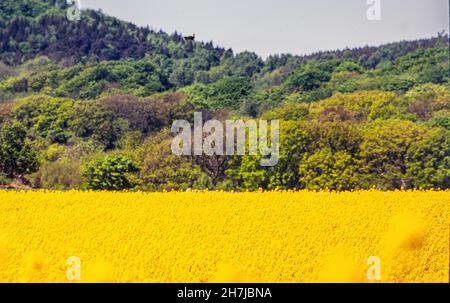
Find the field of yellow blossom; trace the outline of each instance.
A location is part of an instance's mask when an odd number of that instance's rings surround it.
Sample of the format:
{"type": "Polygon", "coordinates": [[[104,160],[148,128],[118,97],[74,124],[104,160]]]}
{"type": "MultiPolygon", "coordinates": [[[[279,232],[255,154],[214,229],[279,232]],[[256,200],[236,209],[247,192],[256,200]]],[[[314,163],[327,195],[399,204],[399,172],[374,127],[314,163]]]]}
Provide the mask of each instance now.
{"type": "Polygon", "coordinates": [[[0,191],[0,282],[225,282],[449,282],[449,241],[450,191],[400,191],[384,192],[372,190],[352,192],[278,192],[236,193],[214,192],[156,193],[14,191],[0,191]]]}

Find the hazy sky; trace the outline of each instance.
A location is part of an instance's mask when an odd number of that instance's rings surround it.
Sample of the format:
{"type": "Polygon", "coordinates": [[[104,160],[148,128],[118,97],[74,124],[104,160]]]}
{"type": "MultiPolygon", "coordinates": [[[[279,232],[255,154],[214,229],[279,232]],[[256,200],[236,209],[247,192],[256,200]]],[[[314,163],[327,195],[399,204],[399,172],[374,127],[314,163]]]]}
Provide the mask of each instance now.
{"type": "Polygon", "coordinates": [[[177,31],[189,35],[195,32],[197,40],[212,41],[217,45],[232,48],[236,51],[251,50],[264,57],[270,54],[283,53],[306,54],[320,50],[331,50],[354,46],[373,45],[406,39],[412,39],[432,36],[443,30],[448,31],[448,0],[381,0],[381,21],[367,21],[366,13],[369,7],[365,0],[80,0],[83,8],[100,8],[108,14],[143,26],[148,25],[155,29],[162,29],[170,33],[177,31]]]}

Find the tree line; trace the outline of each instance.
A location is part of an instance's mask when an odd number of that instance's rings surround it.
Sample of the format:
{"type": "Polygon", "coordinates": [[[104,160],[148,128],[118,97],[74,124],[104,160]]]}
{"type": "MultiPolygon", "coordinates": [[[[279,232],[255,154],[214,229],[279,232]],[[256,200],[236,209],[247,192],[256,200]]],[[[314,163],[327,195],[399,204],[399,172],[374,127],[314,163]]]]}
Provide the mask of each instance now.
{"type": "Polygon", "coordinates": [[[169,34],[133,25],[91,10],[83,11],[81,22],[69,22],[64,14],[65,3],[54,0],[3,0],[0,5],[0,185],[6,186],[18,178],[32,187],[55,189],[175,190],[198,189],[222,190],[292,189],[331,190],[421,188],[450,188],[450,101],[448,67],[448,38],[440,34],[434,38],[393,43],[376,47],[365,47],[299,56],[287,54],[269,56],[265,61],[252,52],[234,54],[232,50],[218,47],[211,43],[185,41],[180,33],[169,34]],[[204,119],[281,119],[280,160],[276,167],[260,167],[260,156],[176,156],[170,151],[172,121],[179,119],[191,121],[195,111],[202,111],[204,119]]]}

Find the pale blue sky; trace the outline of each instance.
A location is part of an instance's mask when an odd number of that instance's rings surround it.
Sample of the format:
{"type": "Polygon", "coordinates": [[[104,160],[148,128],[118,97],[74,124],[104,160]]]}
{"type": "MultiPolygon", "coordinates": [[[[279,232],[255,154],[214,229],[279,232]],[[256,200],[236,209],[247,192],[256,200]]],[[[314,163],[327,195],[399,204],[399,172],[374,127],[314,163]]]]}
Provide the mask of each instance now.
{"type": "Polygon", "coordinates": [[[321,50],[331,50],[364,45],[377,45],[388,42],[434,36],[441,30],[448,32],[448,0],[381,0],[381,21],[367,21],[366,12],[369,7],[365,0],[80,0],[83,8],[100,8],[108,14],[142,26],[148,25],[155,29],[162,29],[170,33],[177,31],[186,34],[196,33],[197,40],[212,41],[216,44],[225,47],[230,47],[237,52],[245,50],[253,51],[264,57],[270,54],[283,53],[306,54],[321,50]]]}

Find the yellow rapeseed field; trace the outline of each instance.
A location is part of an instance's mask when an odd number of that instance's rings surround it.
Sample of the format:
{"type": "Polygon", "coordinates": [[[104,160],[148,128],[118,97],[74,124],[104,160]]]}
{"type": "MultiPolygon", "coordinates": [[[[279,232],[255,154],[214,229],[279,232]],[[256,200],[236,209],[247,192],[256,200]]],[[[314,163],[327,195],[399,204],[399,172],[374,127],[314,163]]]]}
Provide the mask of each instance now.
{"type": "Polygon", "coordinates": [[[214,192],[146,193],[19,191],[0,191],[0,282],[212,282],[449,282],[449,219],[450,191],[405,191],[382,192],[373,190],[366,191],[334,193],[330,192],[278,192],[236,193],[214,192]]]}

